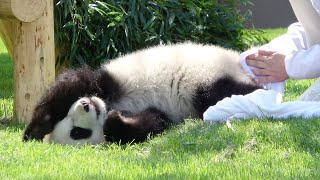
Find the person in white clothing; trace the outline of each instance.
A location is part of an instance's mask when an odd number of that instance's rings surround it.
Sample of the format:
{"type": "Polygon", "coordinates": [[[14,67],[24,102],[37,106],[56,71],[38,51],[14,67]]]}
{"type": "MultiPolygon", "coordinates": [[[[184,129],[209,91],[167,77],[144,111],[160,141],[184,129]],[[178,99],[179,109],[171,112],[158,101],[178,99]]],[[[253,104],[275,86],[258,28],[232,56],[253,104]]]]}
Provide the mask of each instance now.
{"type": "MultiPolygon", "coordinates": [[[[320,0],[289,0],[296,16],[299,22],[289,26],[287,33],[273,40],[269,43],[260,47],[259,49],[243,52],[240,57],[240,61],[243,68],[259,83],[263,84],[266,88],[275,90],[282,97],[284,86],[284,81],[289,78],[302,79],[316,78],[320,77],[320,0]]],[[[320,80],[317,80],[300,98],[300,100],[320,100],[320,80]]]]}
{"type": "Polygon", "coordinates": [[[273,40],[269,43],[257,49],[252,49],[242,53],[240,57],[240,61],[243,69],[257,81],[270,90],[264,90],[260,89],[246,95],[235,95],[226,98],[211,106],[204,112],[203,116],[204,122],[226,122],[230,125],[228,122],[244,118],[256,118],[271,117],[277,119],[281,119],[291,117],[295,117],[307,119],[311,117],[320,117],[320,79],[308,88],[297,101],[281,102],[284,86],[284,81],[289,78],[301,79],[312,78],[320,78],[320,0],[290,0],[291,5],[300,23],[295,23],[289,26],[287,33],[273,40]]]}

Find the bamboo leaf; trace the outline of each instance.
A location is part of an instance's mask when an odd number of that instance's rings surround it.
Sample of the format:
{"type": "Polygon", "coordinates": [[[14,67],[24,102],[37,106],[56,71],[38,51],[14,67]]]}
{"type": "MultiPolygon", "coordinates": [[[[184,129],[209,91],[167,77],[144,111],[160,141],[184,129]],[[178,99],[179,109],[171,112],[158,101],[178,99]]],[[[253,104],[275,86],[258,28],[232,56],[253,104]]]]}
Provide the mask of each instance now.
{"type": "Polygon", "coordinates": [[[147,29],[154,21],[156,18],[154,15],[145,25],[143,28],[143,30],[147,29]]]}

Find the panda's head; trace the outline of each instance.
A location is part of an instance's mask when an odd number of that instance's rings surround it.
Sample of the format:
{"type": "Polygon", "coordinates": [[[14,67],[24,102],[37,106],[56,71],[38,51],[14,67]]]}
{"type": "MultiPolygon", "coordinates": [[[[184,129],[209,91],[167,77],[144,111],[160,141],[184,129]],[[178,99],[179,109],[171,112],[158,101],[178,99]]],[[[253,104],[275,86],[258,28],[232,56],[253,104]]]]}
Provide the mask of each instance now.
{"type": "Polygon", "coordinates": [[[97,144],[104,143],[105,141],[103,130],[103,125],[106,119],[107,114],[106,107],[104,101],[97,97],[83,97],[74,103],[70,108],[68,113],[66,117],[55,125],[54,129],[45,139],[45,141],[53,143],[64,144],[62,145],[68,144],[72,145],[97,144]]]}

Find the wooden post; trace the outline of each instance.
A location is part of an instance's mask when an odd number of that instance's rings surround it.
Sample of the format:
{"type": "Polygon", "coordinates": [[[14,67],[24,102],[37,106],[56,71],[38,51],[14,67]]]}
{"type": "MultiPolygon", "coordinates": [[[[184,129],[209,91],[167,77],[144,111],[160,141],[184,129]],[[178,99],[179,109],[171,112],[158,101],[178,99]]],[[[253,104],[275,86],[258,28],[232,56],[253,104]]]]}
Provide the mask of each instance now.
{"type": "Polygon", "coordinates": [[[39,18],[42,14],[44,11],[46,7],[46,1],[44,0],[0,0],[0,17],[3,18],[14,18],[20,20],[18,21],[27,22],[32,22],[39,18]]]}
{"type": "Polygon", "coordinates": [[[28,122],[31,118],[33,109],[42,94],[53,81],[55,77],[55,62],[54,47],[53,0],[0,0],[1,7],[0,10],[0,16],[7,18],[15,18],[11,19],[0,20],[0,33],[11,55],[14,66],[14,119],[23,122],[28,122]],[[26,14],[20,13],[13,9],[30,9],[23,12],[26,14]],[[36,11],[41,11],[40,16],[35,15],[31,15],[33,10],[36,11]],[[43,3],[45,6],[42,11],[34,8],[42,7],[43,3]],[[4,1],[6,6],[2,6],[4,1]],[[11,6],[12,11],[4,9],[10,9],[11,6]]]}

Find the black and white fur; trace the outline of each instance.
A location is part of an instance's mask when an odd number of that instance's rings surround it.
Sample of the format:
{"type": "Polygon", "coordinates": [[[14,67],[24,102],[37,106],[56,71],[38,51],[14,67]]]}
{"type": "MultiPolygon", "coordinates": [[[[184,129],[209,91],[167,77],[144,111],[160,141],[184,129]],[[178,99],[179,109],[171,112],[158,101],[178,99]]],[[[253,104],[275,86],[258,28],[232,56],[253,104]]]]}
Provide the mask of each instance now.
{"type": "Polygon", "coordinates": [[[54,84],[37,104],[31,121],[24,131],[23,140],[35,139],[40,140],[46,135],[50,133],[58,122],[65,118],[71,105],[81,97],[94,95],[103,99],[107,107],[113,110],[108,113],[106,121],[103,126],[104,133],[107,141],[127,143],[133,141],[139,142],[144,140],[150,135],[161,133],[171,124],[181,123],[186,117],[202,117],[203,112],[210,106],[214,105],[220,100],[235,94],[247,94],[259,88],[247,75],[242,69],[239,62],[239,56],[237,52],[214,46],[189,43],[181,43],[183,44],[157,46],[126,55],[102,65],[100,69],[94,70],[87,67],[68,70],[59,76],[54,84]]]}
{"type": "Polygon", "coordinates": [[[100,98],[94,97],[83,97],[74,103],[70,108],[67,116],[56,124],[52,132],[45,137],[45,141],[51,143],[56,143],[64,145],[83,145],[87,144],[92,145],[101,144],[105,142],[104,132],[103,131],[103,126],[105,122],[107,113],[106,109],[105,104],[100,98]]]}

